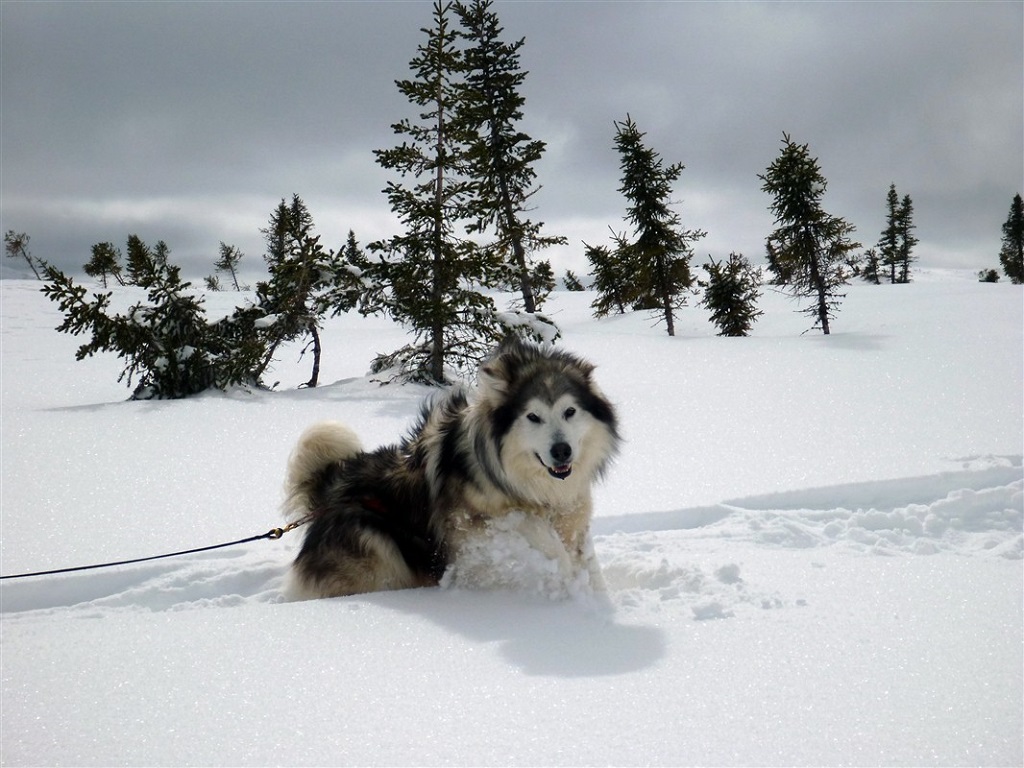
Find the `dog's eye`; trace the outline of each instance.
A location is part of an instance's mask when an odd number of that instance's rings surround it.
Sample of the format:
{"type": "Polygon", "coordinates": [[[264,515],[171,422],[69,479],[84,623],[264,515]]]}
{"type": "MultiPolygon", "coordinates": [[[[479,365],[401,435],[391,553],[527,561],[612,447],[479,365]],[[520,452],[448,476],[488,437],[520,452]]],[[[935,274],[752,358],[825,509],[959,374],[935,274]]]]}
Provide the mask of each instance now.
{"type": "Polygon", "coordinates": [[[536,414],[531,412],[527,414],[527,419],[531,422],[537,424],[542,423],[542,419],[536,414]]]}
{"type": "Polygon", "coordinates": [[[570,407],[565,410],[564,414],[564,418],[567,420],[572,418],[576,414],[576,410],[574,407],[570,407]]]}

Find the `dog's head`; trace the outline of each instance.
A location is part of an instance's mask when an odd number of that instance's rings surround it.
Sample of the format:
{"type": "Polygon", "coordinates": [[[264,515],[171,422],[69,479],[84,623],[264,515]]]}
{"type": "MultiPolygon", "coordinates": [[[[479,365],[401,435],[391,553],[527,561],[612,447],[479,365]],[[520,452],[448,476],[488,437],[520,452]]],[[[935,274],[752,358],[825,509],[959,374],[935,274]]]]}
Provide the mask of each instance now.
{"type": "Polygon", "coordinates": [[[571,354],[557,350],[546,349],[511,338],[480,368],[479,397],[489,411],[491,433],[498,446],[498,453],[503,470],[510,483],[517,488],[533,488],[535,496],[545,499],[566,494],[579,484],[588,484],[603,472],[616,452],[619,440],[615,410],[592,380],[594,366],[571,354]]]}

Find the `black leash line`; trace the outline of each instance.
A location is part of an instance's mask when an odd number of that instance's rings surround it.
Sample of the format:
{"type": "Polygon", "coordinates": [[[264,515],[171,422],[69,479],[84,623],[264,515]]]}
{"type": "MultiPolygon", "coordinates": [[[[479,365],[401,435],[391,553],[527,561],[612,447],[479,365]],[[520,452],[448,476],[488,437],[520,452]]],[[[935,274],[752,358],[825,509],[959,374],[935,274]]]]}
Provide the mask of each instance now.
{"type": "Polygon", "coordinates": [[[266,533],[234,541],[176,552],[140,558],[83,566],[0,576],[0,580],[18,579],[39,576],[69,573],[126,565],[186,555],[229,547],[253,542],[266,539],[272,540],[281,538],[284,534],[308,522],[310,518],[306,518],[281,528],[274,528],[266,533]]]}

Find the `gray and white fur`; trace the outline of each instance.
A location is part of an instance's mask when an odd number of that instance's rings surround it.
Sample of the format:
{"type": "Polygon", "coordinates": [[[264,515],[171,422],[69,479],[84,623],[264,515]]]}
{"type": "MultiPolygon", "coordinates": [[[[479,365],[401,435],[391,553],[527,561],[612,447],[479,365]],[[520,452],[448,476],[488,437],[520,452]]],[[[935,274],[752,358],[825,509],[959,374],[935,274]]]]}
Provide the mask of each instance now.
{"type": "Polygon", "coordinates": [[[458,388],[425,404],[415,429],[398,444],[365,451],[351,429],[332,421],[314,425],[302,435],[287,468],[285,514],[292,520],[311,518],[290,575],[289,595],[300,600],[438,584],[467,541],[493,521],[513,514],[519,532],[527,541],[571,571],[588,570],[590,583],[599,589],[603,584],[590,541],[591,487],[609,465],[619,446],[616,411],[592,381],[593,366],[572,354],[509,339],[480,367],[476,389],[458,388]]]}

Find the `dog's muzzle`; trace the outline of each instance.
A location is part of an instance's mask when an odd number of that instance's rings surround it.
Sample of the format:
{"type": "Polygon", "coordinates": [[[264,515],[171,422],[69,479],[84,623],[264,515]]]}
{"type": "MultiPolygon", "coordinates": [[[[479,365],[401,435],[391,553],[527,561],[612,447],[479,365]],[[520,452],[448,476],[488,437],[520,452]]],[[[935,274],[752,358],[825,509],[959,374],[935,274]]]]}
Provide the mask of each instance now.
{"type": "Polygon", "coordinates": [[[550,452],[554,465],[549,464],[538,456],[538,458],[545,467],[550,475],[558,479],[565,479],[572,473],[572,450],[570,445],[565,442],[559,442],[552,445],[550,452]]]}

